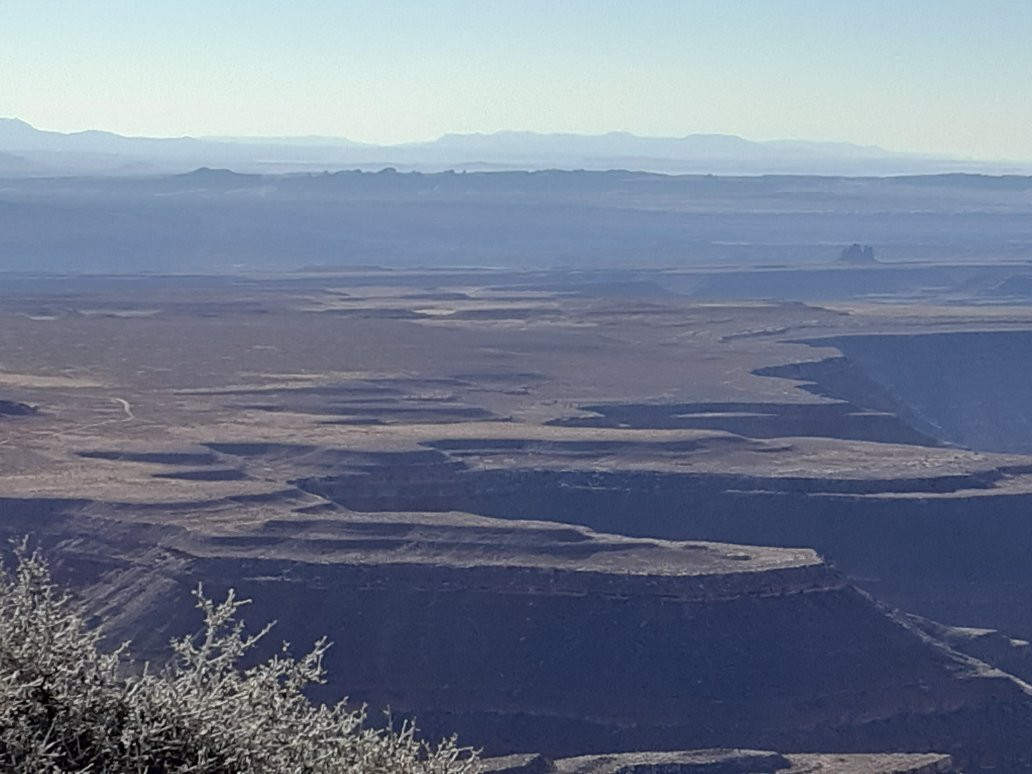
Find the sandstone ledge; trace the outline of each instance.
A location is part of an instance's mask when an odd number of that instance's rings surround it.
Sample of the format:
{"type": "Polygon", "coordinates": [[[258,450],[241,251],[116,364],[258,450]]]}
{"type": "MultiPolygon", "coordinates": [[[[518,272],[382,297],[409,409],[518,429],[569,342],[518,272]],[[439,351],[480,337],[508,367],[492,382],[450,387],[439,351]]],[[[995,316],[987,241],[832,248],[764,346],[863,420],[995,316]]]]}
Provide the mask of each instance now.
{"type": "Polygon", "coordinates": [[[484,771],[493,774],[760,774],[764,772],[778,772],[782,774],[815,774],[821,772],[840,774],[949,774],[957,771],[948,755],[933,753],[909,754],[782,754],[764,751],[713,749],[663,752],[646,752],[583,756],[550,760],[538,754],[512,755],[486,759],[484,771]]]}

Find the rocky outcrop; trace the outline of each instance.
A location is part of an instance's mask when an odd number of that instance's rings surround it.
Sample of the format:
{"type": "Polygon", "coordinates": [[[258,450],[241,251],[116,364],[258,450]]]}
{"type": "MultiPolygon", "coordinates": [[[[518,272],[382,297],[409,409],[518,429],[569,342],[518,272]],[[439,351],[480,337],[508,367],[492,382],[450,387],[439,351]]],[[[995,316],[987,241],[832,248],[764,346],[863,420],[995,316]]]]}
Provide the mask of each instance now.
{"type": "Polygon", "coordinates": [[[851,245],[841,250],[839,257],[839,261],[843,263],[859,265],[873,265],[878,263],[875,257],[873,246],[854,243],[851,245]]]}
{"type": "Polygon", "coordinates": [[[0,400],[0,417],[11,417],[30,416],[39,413],[39,409],[28,404],[4,400],[0,400]]]}
{"type": "Polygon", "coordinates": [[[907,618],[919,628],[935,638],[947,644],[952,648],[1000,669],[1027,682],[1032,682],[1032,646],[1029,641],[1010,637],[997,630],[984,628],[947,626],[915,615],[908,615],[907,618]]]}
{"type": "MultiPolygon", "coordinates": [[[[677,404],[609,404],[580,406],[589,415],[563,418],[549,422],[555,427],[635,427],[641,429],[715,429],[737,434],[750,438],[766,438],[808,436],[932,446],[942,445],[935,437],[916,430],[894,413],[843,401],[825,403],[776,403],[720,402],[677,404]]],[[[764,369],[759,375],[781,375],[783,371],[776,369],[764,369]]]]}
{"type": "Polygon", "coordinates": [[[785,774],[814,774],[818,772],[841,774],[950,774],[957,771],[949,757],[933,753],[919,754],[870,754],[836,755],[806,754],[785,755],[769,752],[742,750],[692,750],[669,752],[646,752],[575,757],[551,761],[539,755],[514,755],[484,760],[485,771],[500,774],[758,774],[762,772],[785,774]]]}

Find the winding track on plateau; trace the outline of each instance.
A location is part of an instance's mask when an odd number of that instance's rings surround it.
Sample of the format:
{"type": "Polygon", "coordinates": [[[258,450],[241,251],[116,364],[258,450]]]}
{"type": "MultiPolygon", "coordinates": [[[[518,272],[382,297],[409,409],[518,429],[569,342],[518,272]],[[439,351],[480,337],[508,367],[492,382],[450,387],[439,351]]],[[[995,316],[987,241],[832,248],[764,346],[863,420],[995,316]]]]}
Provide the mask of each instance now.
{"type": "Polygon", "coordinates": [[[121,406],[126,416],[127,420],[135,419],[131,405],[126,399],[118,397],[113,397],[112,400],[121,406]]]}

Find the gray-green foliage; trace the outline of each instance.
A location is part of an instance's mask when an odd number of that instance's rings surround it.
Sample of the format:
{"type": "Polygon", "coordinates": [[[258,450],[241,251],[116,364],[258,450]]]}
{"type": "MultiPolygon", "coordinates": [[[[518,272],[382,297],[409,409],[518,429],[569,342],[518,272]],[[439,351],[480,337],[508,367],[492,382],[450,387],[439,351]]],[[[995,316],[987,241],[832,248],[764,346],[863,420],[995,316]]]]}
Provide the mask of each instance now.
{"type": "Polygon", "coordinates": [[[229,774],[240,772],[279,774],[471,774],[480,768],[475,755],[449,739],[434,747],[417,739],[410,724],[397,729],[366,728],[364,711],[311,704],[302,689],[323,680],[322,658],[328,644],[322,640],[304,658],[294,659],[285,652],[251,668],[241,668],[241,659],[268,629],[248,637],[237,615],[241,603],[231,595],[219,604],[196,592],[205,623],[201,634],[172,642],[173,657],[168,666],[157,671],[127,669],[126,648],[108,653],[71,599],[57,589],[41,556],[21,551],[14,571],[0,568],[0,770],[16,772],[77,772],[93,774],[229,774]]]}

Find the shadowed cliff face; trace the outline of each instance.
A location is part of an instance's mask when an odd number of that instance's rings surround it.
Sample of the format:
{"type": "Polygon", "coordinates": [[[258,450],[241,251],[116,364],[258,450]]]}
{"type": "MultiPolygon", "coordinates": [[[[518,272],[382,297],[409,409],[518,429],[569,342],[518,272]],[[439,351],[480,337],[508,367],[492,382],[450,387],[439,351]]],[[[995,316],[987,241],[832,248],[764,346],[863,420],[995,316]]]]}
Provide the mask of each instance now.
{"type": "Polygon", "coordinates": [[[459,513],[395,513],[389,518],[305,505],[286,518],[235,528],[232,540],[156,525],[135,535],[110,507],[102,517],[96,503],[9,501],[3,503],[8,528],[31,523],[60,558],[60,574],[77,580],[116,640],[131,632],[145,655],[154,655],[167,638],[197,626],[187,590],[200,581],[216,597],[231,587],[253,600],[246,617],[256,625],[271,618],[298,649],[325,633],[335,642],[326,661],[332,680],[318,698],[337,699],[345,689],[351,698],[417,717],[430,737],[457,732],[494,753],[533,749],[555,756],[649,749],[726,746],[804,751],[939,750],[982,763],[1024,763],[1032,746],[1032,696],[1024,684],[948,649],[852,587],[808,550],[632,539],[539,522],[505,522],[459,513]],[[121,554],[114,560],[109,540],[116,540],[121,554]]]}
{"type": "Polygon", "coordinates": [[[803,341],[819,348],[835,347],[842,356],[755,369],[755,375],[794,380],[807,392],[837,401],[833,403],[638,403],[585,405],[580,408],[593,415],[564,418],[553,422],[556,426],[655,429],[691,428],[724,430],[753,438],[814,436],[922,445],[950,444],[982,451],[1028,454],[1032,447],[1032,330],[841,336],[803,341]]]}
{"type": "Polygon", "coordinates": [[[763,369],[756,373],[810,382],[803,388],[815,394],[879,407],[896,415],[923,434],[942,441],[977,450],[1018,453],[1032,453],[1032,331],[987,331],[912,335],[903,334],[847,336],[809,341],[816,346],[832,346],[842,352],[842,358],[763,369]]]}

